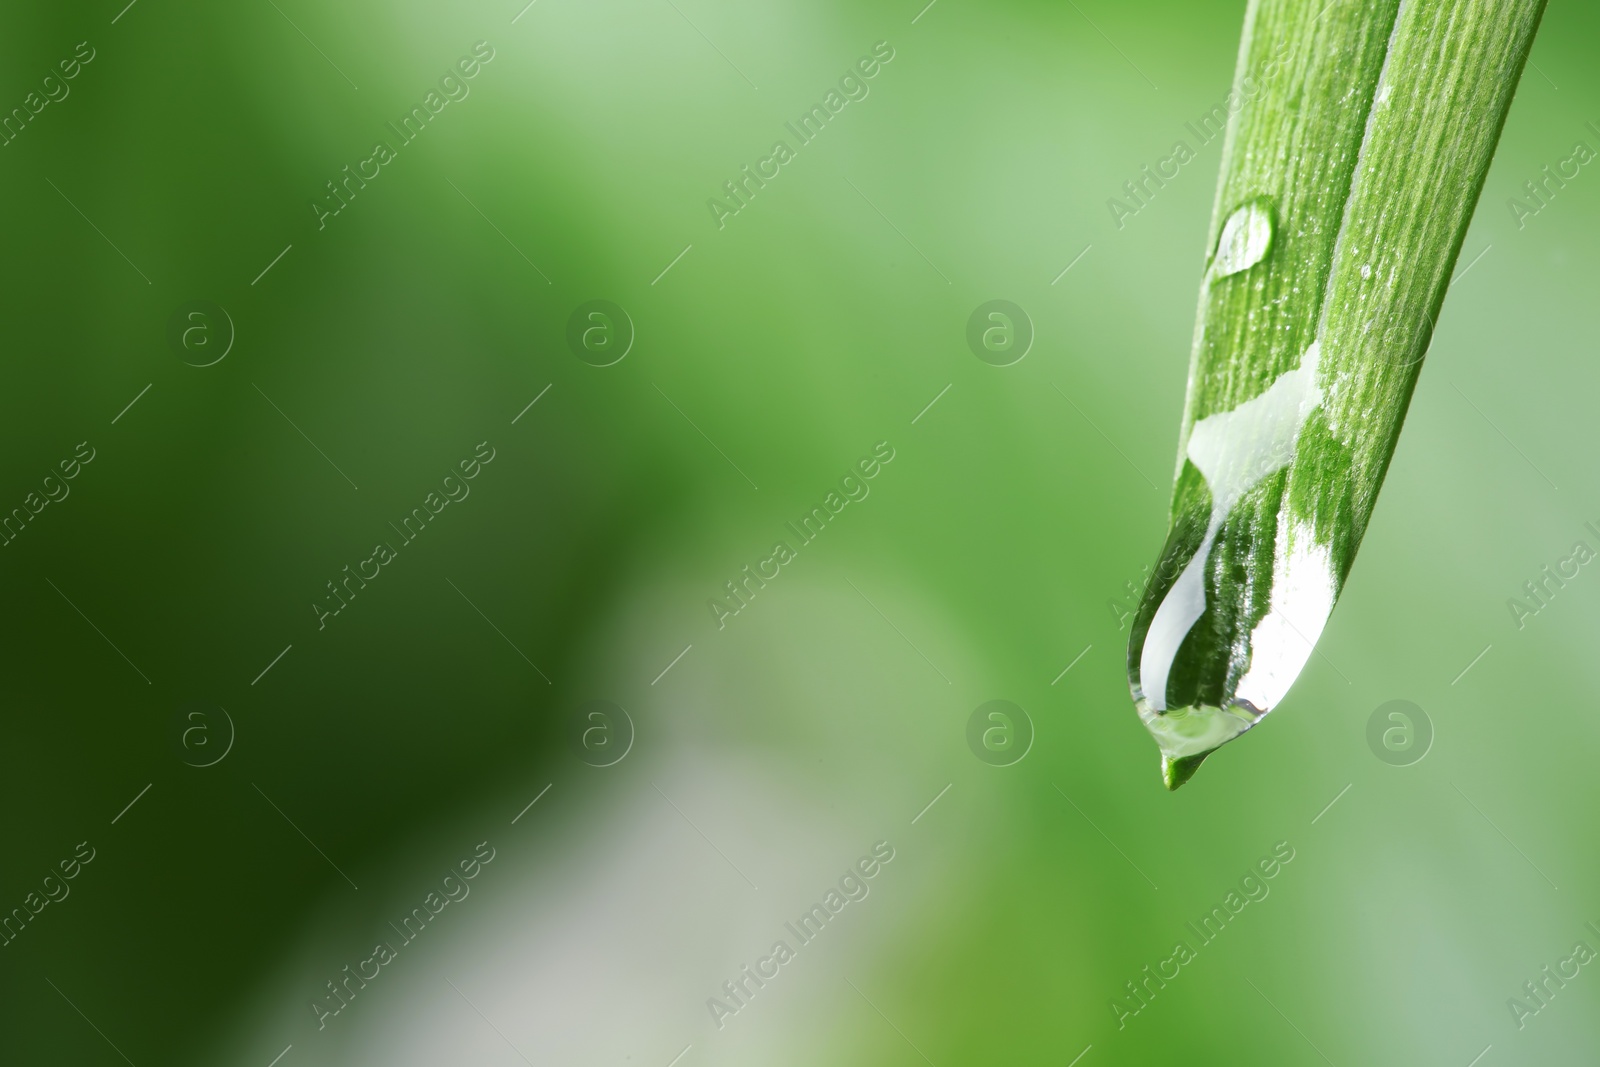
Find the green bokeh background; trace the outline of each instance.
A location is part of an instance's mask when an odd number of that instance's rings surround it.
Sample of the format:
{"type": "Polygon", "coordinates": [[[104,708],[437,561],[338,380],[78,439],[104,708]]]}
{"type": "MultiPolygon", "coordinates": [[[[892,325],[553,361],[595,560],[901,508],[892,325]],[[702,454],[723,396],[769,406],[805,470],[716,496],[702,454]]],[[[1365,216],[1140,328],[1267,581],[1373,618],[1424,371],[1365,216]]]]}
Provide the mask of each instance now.
{"type": "Polygon", "coordinates": [[[7,360],[0,398],[0,508],[17,507],[82,440],[96,457],[0,554],[5,612],[0,910],[15,907],[84,839],[97,857],[0,955],[0,1061],[268,1065],[402,1063],[636,1063],[905,1064],[1096,1063],[1433,1063],[1579,1063],[1600,1049],[1600,979],[1585,968],[1519,1031],[1505,1003],[1600,921],[1593,764],[1600,583],[1587,566],[1519,630],[1505,602],[1600,522],[1592,396],[1600,180],[1586,168],[1520,229],[1505,202],[1581,140],[1600,148],[1595,12],[1558,4],[1548,13],[1462,256],[1485,254],[1451,290],[1373,526],[1316,655],[1278,714],[1171,796],[1127,697],[1117,610],[1159,549],[1220,142],[1199,148],[1185,128],[1228,93],[1243,4],[709,4],[706,0],[352,5],[98,2],[0,14],[0,107],[16,106],[83,39],[97,56],[0,155],[7,360]],[[482,839],[498,851],[472,891],[322,1031],[306,1004],[482,839]],[[797,960],[719,1031],[705,1004],[877,840],[897,857],[797,960]],[[496,58],[325,230],[306,205],[481,39],[496,58]],[[881,40],[896,52],[869,87],[721,230],[705,204],[881,40]],[[881,440],[896,457],[724,630],[706,605],[881,440]],[[1123,1030],[1108,1004],[1281,840],[1296,859],[1123,1030]],[[321,631],[310,605],[483,440],[496,452],[471,489],[321,631]],[[1037,734],[1025,759],[1004,769],[979,762],[964,740],[972,709],[997,697],[1025,707],[1037,734]],[[625,307],[638,336],[624,361],[596,369],[567,349],[567,316],[596,297],[625,307]],[[997,369],[967,350],[967,316],[992,298],[1022,305],[1037,334],[1025,359],[997,369]],[[188,367],[166,343],[168,317],[195,298],[226,307],[238,336],[220,364],[188,367]],[[1424,708],[1436,734],[1426,759],[1397,769],[1368,750],[1367,718],[1393,698],[1424,708]],[[621,763],[596,769],[573,756],[572,710],[595,697],[626,707],[636,736],[621,763]],[[191,700],[227,708],[236,743],[214,767],[185,766],[172,722],[191,700]],[[1119,230],[1105,202],[1183,137],[1199,156],[1119,230]]]}

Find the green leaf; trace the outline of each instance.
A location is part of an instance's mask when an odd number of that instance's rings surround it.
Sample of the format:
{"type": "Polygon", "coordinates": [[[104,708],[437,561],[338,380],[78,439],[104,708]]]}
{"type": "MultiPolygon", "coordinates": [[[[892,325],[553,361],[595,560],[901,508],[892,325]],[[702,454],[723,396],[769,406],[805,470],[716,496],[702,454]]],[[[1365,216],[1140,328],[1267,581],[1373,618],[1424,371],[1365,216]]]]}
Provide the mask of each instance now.
{"type": "Polygon", "coordinates": [[[1128,657],[1130,688],[1141,717],[1161,747],[1164,782],[1174,790],[1219,746],[1249,730],[1280,702],[1310,656],[1353,562],[1386,472],[1458,253],[1545,3],[1531,0],[1252,0],[1246,18],[1204,272],[1166,544],[1135,616],[1128,657]]]}

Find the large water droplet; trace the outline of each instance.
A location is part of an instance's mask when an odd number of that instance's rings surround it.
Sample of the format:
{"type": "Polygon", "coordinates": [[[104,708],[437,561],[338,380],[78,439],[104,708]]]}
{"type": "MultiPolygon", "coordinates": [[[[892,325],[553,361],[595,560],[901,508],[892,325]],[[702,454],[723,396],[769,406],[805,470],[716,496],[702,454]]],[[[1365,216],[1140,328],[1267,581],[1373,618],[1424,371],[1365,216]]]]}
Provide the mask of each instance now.
{"type": "Polygon", "coordinates": [[[1232,409],[1197,420],[1190,433],[1184,458],[1202,478],[1210,500],[1176,517],[1156,575],[1145,592],[1129,641],[1130,686],[1139,714],[1161,748],[1164,780],[1170,789],[1183,784],[1209,753],[1249,729],[1279,703],[1307,660],[1338,595],[1330,552],[1307,522],[1294,518],[1282,487],[1261,497],[1256,490],[1293,462],[1302,429],[1324,398],[1319,380],[1320,345],[1312,343],[1296,369],[1282,373],[1264,392],[1232,409]],[[1253,495],[1242,517],[1234,512],[1253,495]]]}
{"type": "Polygon", "coordinates": [[[1262,198],[1247,202],[1232,213],[1223,225],[1211,269],[1213,280],[1237,274],[1262,261],[1270,249],[1273,237],[1273,224],[1270,203],[1262,198]]]}

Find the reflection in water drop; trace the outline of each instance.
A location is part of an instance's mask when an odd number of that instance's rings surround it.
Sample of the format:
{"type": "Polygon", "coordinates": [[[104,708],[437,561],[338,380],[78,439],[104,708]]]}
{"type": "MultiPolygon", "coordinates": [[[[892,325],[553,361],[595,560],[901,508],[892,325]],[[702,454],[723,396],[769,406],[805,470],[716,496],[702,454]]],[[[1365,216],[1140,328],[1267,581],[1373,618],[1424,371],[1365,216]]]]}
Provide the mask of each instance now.
{"type": "MultiPolygon", "coordinates": [[[[1319,374],[1320,345],[1312,343],[1296,369],[1282,373],[1263,393],[1231,410],[1197,420],[1186,446],[1186,458],[1202,475],[1211,498],[1203,534],[1187,555],[1167,556],[1164,563],[1183,567],[1169,587],[1147,589],[1145,608],[1153,609],[1147,627],[1136,629],[1130,647],[1130,686],[1141,717],[1162,748],[1164,777],[1169,788],[1180,786],[1209,752],[1249,729],[1281,700],[1305,664],[1338,593],[1328,546],[1318,543],[1310,526],[1291,519],[1285,499],[1276,535],[1262,547],[1271,554],[1271,571],[1251,584],[1219,575],[1211,554],[1230,515],[1252,489],[1293,461],[1302,428],[1323,400],[1319,374]],[[1228,678],[1217,693],[1203,684],[1220,650],[1226,653],[1228,678]],[[1265,591],[1270,599],[1266,605],[1243,603],[1265,591]]],[[[1176,526],[1172,538],[1191,537],[1176,526]]]]}
{"type": "Polygon", "coordinates": [[[1233,212],[1223,226],[1211,269],[1213,280],[1237,274],[1262,261],[1271,247],[1273,235],[1273,224],[1269,202],[1260,199],[1250,201],[1233,212]]]}

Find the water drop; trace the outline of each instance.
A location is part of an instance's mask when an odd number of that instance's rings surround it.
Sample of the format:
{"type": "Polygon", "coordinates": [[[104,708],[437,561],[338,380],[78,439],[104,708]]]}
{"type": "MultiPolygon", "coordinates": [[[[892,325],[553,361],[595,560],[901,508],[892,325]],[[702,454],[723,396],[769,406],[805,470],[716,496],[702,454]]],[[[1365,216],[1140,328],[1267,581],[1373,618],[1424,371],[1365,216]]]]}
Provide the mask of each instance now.
{"type": "Polygon", "coordinates": [[[1338,594],[1328,546],[1317,541],[1311,526],[1290,516],[1288,498],[1277,501],[1277,531],[1262,532],[1259,515],[1230,530],[1228,520],[1258,485],[1293,463],[1302,428],[1325,399],[1319,376],[1320,346],[1313,342],[1295,369],[1282,373],[1263,393],[1231,410],[1210,415],[1194,423],[1184,452],[1210,493],[1209,507],[1197,508],[1174,523],[1157,574],[1146,591],[1130,638],[1130,687],[1141,718],[1160,746],[1164,780],[1170,789],[1182,784],[1210,752],[1248,730],[1279,703],[1304,665],[1338,594]],[[1231,573],[1243,562],[1245,574],[1231,573]]]}
{"type": "Polygon", "coordinates": [[[1270,249],[1273,237],[1273,225],[1270,203],[1263,199],[1256,199],[1246,203],[1232,213],[1223,225],[1211,269],[1213,278],[1218,279],[1239,273],[1262,261],[1270,249]]]}

